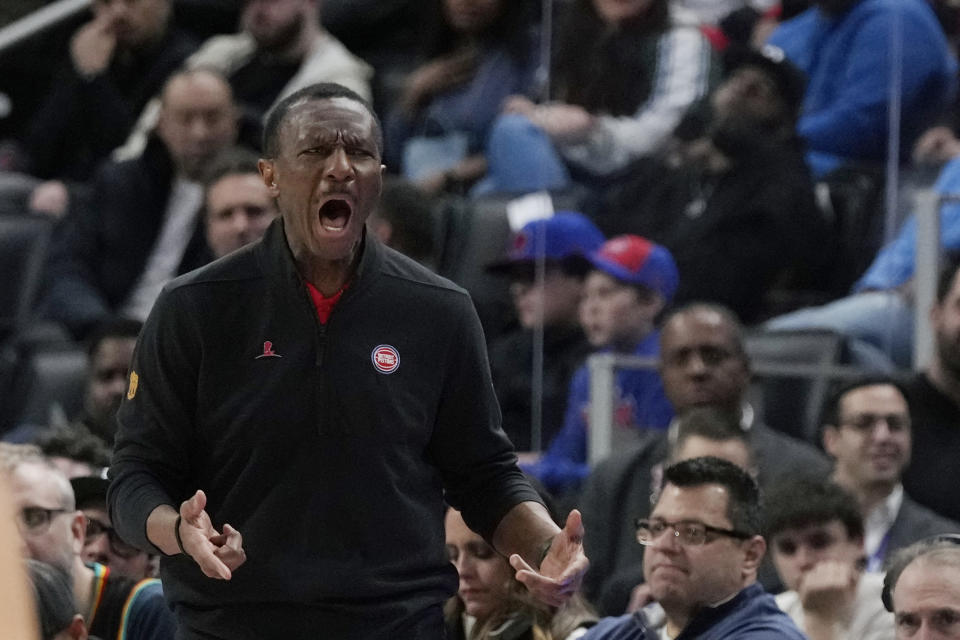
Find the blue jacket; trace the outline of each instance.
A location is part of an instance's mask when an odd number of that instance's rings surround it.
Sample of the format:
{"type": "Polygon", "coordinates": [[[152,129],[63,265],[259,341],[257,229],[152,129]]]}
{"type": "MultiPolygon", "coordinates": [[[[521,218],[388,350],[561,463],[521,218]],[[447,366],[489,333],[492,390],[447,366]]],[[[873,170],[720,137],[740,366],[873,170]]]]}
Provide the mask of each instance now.
{"type": "MultiPolygon", "coordinates": [[[[788,615],[781,611],[772,597],[757,582],[744,589],[731,600],[716,607],[706,608],[698,612],[675,640],[725,640],[733,638],[740,640],[806,640],[806,636],[800,632],[788,615]]],[[[618,617],[603,618],[583,636],[582,640],[655,640],[659,638],[657,629],[662,625],[662,609],[657,605],[652,605],[638,612],[618,617]],[[661,620],[657,623],[652,612],[659,612],[661,620]]]]}
{"type": "MultiPolygon", "coordinates": [[[[549,445],[546,453],[538,462],[523,469],[542,481],[550,491],[561,492],[575,488],[589,472],[587,461],[587,418],[589,409],[590,381],[589,368],[585,363],[575,372],[570,385],[563,427],[549,445]]],[[[673,409],[664,393],[659,373],[655,370],[644,369],[632,370],[625,369],[616,371],[614,425],[621,428],[645,428],[666,429],[673,416],[673,409]]],[[[659,331],[653,331],[634,348],[633,355],[643,357],[656,357],[659,353],[659,331]]]]}
{"type": "MultiPolygon", "coordinates": [[[[853,286],[854,292],[873,289],[884,290],[896,287],[908,281],[913,277],[915,265],[916,229],[916,218],[912,214],[905,222],[894,240],[881,250],[867,271],[853,286]]],[[[947,202],[940,207],[940,239],[942,247],[950,251],[960,249],[960,202],[947,202]]],[[[938,194],[943,195],[960,193],[960,156],[946,164],[940,174],[934,186],[934,191],[938,194]]]]}
{"type": "Polygon", "coordinates": [[[466,136],[468,154],[482,152],[491,126],[498,115],[505,100],[512,95],[534,95],[539,47],[539,33],[531,32],[529,36],[529,48],[522,57],[505,46],[489,46],[481,50],[475,70],[469,80],[435,95],[411,117],[398,108],[389,114],[385,124],[386,150],[385,163],[395,169],[402,168],[404,148],[411,138],[419,136],[445,136],[457,132],[466,136]]]}
{"type": "Polygon", "coordinates": [[[902,25],[901,122],[900,157],[907,157],[916,138],[950,103],[956,88],[957,65],[934,13],[924,0],[861,0],[839,17],[828,16],[815,7],[784,23],[772,35],[769,42],[783,49],[789,59],[807,74],[809,81],[797,130],[809,149],[808,160],[815,176],[819,177],[847,161],[880,162],[885,159],[887,147],[889,86],[893,79],[893,34],[896,23],[902,25]]]}

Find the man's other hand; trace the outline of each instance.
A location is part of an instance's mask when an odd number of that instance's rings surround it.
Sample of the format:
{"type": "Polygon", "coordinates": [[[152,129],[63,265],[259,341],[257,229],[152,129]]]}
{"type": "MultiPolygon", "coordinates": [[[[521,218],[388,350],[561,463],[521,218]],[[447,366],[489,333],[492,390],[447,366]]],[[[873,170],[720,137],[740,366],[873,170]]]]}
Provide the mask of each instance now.
{"type": "Polygon", "coordinates": [[[551,606],[559,606],[563,604],[578,591],[590,563],[583,552],[584,529],[579,510],[573,510],[568,516],[564,528],[554,537],[538,571],[533,568],[517,554],[510,556],[510,563],[516,571],[516,579],[525,585],[532,595],[541,601],[551,606]]]}
{"type": "Polygon", "coordinates": [[[230,580],[233,571],[245,562],[246,556],[242,546],[242,538],[241,533],[228,524],[224,524],[222,534],[213,527],[210,517],[205,510],[206,496],[200,489],[191,498],[181,504],[179,511],[181,518],[178,531],[183,551],[195,561],[206,576],[217,579],[230,580]]]}

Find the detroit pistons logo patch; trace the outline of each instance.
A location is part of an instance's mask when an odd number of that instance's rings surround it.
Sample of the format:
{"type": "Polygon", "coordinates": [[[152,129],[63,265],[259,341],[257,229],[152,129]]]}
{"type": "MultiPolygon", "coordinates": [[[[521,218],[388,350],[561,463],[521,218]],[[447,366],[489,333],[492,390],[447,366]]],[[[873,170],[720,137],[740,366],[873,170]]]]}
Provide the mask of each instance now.
{"type": "Polygon", "coordinates": [[[371,354],[371,360],[373,365],[378,372],[385,374],[391,374],[396,371],[399,366],[399,353],[393,346],[384,344],[374,348],[371,354]]]}

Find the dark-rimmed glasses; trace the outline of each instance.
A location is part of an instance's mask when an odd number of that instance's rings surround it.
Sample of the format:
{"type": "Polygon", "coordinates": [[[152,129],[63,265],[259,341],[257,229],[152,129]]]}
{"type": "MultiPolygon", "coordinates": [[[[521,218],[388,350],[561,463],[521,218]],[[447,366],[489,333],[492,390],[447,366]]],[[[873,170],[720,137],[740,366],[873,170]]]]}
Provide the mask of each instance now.
{"type": "Polygon", "coordinates": [[[652,519],[637,519],[636,524],[636,539],[642,545],[647,546],[652,545],[667,529],[672,530],[677,542],[685,546],[694,546],[701,545],[713,540],[713,536],[725,536],[745,540],[751,538],[751,534],[739,530],[718,528],[696,521],[688,521],[670,522],[657,518],[652,519]]]}
{"type": "Polygon", "coordinates": [[[106,534],[108,538],[110,549],[115,555],[125,559],[130,558],[140,553],[140,550],[121,539],[115,529],[98,520],[87,516],[87,522],[85,534],[85,544],[89,544],[98,536],[106,534]]]}

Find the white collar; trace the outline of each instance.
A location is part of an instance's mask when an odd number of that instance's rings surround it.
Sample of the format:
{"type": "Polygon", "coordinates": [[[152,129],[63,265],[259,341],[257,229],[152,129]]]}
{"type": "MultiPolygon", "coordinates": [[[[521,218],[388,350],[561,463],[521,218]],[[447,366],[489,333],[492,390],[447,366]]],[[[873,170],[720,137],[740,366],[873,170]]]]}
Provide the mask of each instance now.
{"type": "Polygon", "coordinates": [[[870,511],[864,519],[864,548],[868,561],[868,570],[877,570],[882,564],[883,556],[887,555],[884,548],[886,541],[886,537],[898,515],[903,502],[904,494],[902,485],[898,483],[886,498],[870,511]]]}

